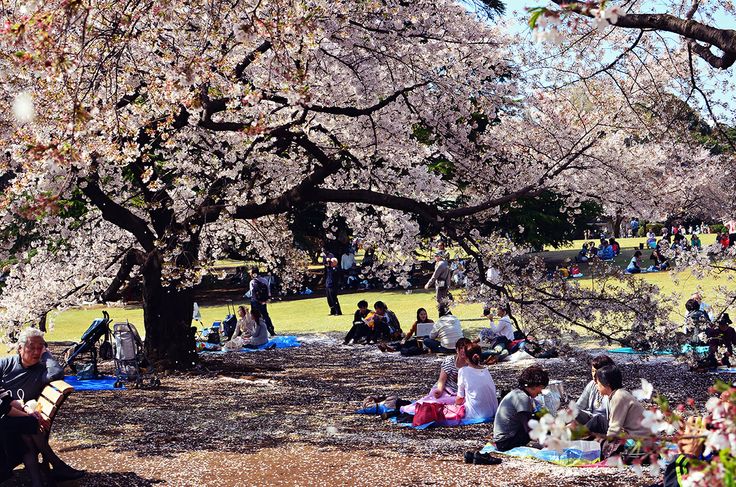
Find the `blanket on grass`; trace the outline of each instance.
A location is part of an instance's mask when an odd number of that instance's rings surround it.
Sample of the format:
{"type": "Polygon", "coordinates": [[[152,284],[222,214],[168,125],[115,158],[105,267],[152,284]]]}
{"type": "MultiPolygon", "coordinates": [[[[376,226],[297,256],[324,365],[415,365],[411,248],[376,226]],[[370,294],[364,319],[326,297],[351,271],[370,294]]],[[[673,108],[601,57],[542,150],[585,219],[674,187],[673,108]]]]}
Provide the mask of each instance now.
{"type": "MultiPolygon", "coordinates": [[[[634,349],[630,347],[622,347],[619,348],[608,350],[608,352],[613,353],[627,354],[638,355],[644,355],[646,352],[641,352],[634,349]]],[[[690,345],[683,345],[681,349],[681,353],[688,353],[694,350],[697,354],[704,354],[708,352],[708,346],[703,346],[693,347],[690,345]]],[[[656,355],[672,355],[672,350],[662,350],[658,351],[654,351],[653,354],[656,355]]]]}
{"type": "Polygon", "coordinates": [[[397,417],[391,417],[390,421],[402,427],[406,427],[418,430],[423,430],[432,427],[454,427],[493,422],[495,418],[476,418],[472,419],[464,418],[460,420],[448,420],[437,422],[431,422],[416,426],[411,423],[399,423],[397,417]]]}
{"type": "Polygon", "coordinates": [[[228,352],[221,349],[221,345],[212,344],[204,342],[203,344],[204,348],[203,353],[227,353],[254,352],[264,350],[272,347],[277,349],[292,348],[299,347],[301,344],[296,336],[279,335],[273,337],[265,344],[254,349],[248,348],[244,348],[228,352]]]}
{"type": "MultiPolygon", "coordinates": [[[[118,380],[114,377],[108,376],[101,376],[97,379],[80,380],[75,376],[65,376],[64,381],[70,385],[73,386],[75,391],[92,391],[115,390],[114,383],[118,380]]],[[[125,389],[124,383],[120,389],[125,389]]]]}
{"type": "Polygon", "coordinates": [[[561,451],[549,450],[545,449],[541,450],[535,448],[525,447],[517,447],[504,452],[499,452],[493,444],[489,443],[480,451],[483,453],[497,453],[510,456],[522,458],[532,458],[541,460],[562,466],[575,467],[606,467],[606,461],[600,461],[600,451],[592,450],[586,451],[576,448],[567,448],[561,451]]]}

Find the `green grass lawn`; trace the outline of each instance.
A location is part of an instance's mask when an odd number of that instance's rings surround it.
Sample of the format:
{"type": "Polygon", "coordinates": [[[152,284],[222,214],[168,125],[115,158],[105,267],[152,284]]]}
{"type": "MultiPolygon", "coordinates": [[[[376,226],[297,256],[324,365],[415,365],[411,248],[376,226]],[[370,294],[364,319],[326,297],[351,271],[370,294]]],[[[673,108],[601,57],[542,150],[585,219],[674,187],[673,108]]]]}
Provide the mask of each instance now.
{"type": "MultiPolygon", "coordinates": [[[[634,237],[632,238],[620,238],[615,240],[620,243],[621,249],[630,248],[638,248],[640,243],[646,244],[646,237],[634,237]]],[[[586,240],[579,239],[573,241],[570,244],[556,249],[550,246],[545,247],[546,251],[580,250],[586,241],[586,240]]],[[[703,247],[713,244],[715,241],[716,234],[713,233],[709,234],[701,234],[700,239],[703,247]]],[[[599,243],[599,238],[596,237],[589,240],[599,243]]],[[[688,243],[690,240],[690,235],[687,235],[688,243]]],[[[661,238],[658,234],[657,239],[661,238]]]]}
{"type": "MultiPolygon", "coordinates": [[[[407,329],[415,319],[417,307],[425,307],[433,319],[437,318],[433,291],[412,291],[409,295],[404,291],[366,292],[339,296],[344,315],[339,317],[329,316],[329,310],[325,297],[320,297],[280,302],[269,303],[269,312],[278,334],[307,332],[348,331],[359,300],[364,299],[372,306],[375,301],[382,300],[395,312],[403,328],[407,329]]],[[[143,335],[143,313],[141,308],[106,308],[97,306],[92,308],[70,309],[50,316],[54,323],[52,331],[47,334],[48,341],[76,341],[92,322],[95,318],[102,317],[102,309],[107,309],[114,322],[128,320],[136,326],[143,335]]],[[[227,316],[227,306],[201,306],[202,321],[206,326],[227,316]]],[[[461,304],[453,308],[453,313],[462,319],[481,318],[483,305],[479,304],[461,304]]],[[[239,301],[236,305],[248,303],[239,301]]]]}

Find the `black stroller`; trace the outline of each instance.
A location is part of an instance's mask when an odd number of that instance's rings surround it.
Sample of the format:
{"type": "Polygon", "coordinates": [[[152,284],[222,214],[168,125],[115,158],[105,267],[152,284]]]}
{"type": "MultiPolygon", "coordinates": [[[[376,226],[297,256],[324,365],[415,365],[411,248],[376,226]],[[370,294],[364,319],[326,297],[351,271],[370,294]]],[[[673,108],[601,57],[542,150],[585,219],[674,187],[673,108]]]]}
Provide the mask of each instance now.
{"type": "Polygon", "coordinates": [[[107,312],[103,311],[103,318],[96,318],[82,336],[79,342],[69,347],[64,353],[65,358],[64,367],[69,366],[73,373],[85,379],[94,379],[99,377],[98,364],[98,350],[97,345],[100,340],[104,340],[99,346],[99,355],[101,359],[107,360],[112,358],[112,346],[110,342],[110,324],[111,320],[107,312]],[[79,370],[77,363],[82,357],[86,357],[86,365],[79,370]]]}

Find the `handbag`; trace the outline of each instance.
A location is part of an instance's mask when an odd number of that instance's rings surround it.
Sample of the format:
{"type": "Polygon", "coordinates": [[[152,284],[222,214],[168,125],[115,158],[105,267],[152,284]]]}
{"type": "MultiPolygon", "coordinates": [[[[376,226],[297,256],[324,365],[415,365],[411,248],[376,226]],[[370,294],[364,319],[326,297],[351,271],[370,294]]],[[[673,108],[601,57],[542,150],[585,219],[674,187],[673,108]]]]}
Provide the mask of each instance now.
{"type": "Polygon", "coordinates": [[[439,422],[445,420],[444,411],[444,405],[440,403],[430,402],[423,402],[417,405],[412,423],[413,426],[418,426],[433,422],[439,422]]]}

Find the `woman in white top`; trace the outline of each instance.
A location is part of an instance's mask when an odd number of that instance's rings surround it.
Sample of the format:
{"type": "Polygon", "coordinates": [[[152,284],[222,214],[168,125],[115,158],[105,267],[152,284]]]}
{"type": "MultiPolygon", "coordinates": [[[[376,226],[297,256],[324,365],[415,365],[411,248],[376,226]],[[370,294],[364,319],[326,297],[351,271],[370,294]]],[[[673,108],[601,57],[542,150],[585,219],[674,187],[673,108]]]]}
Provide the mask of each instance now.
{"type": "Polygon", "coordinates": [[[464,350],[467,365],[458,370],[458,386],[456,404],[465,406],[465,419],[489,419],[494,417],[498,406],[498,402],[495,385],[488,369],[481,365],[481,349],[479,345],[471,342],[466,344],[464,350]]]}
{"type": "Polygon", "coordinates": [[[255,322],[251,319],[249,314],[247,308],[243,306],[239,306],[237,312],[238,318],[235,331],[233,334],[232,338],[240,337],[244,339],[248,338],[252,335],[255,322]]]}

